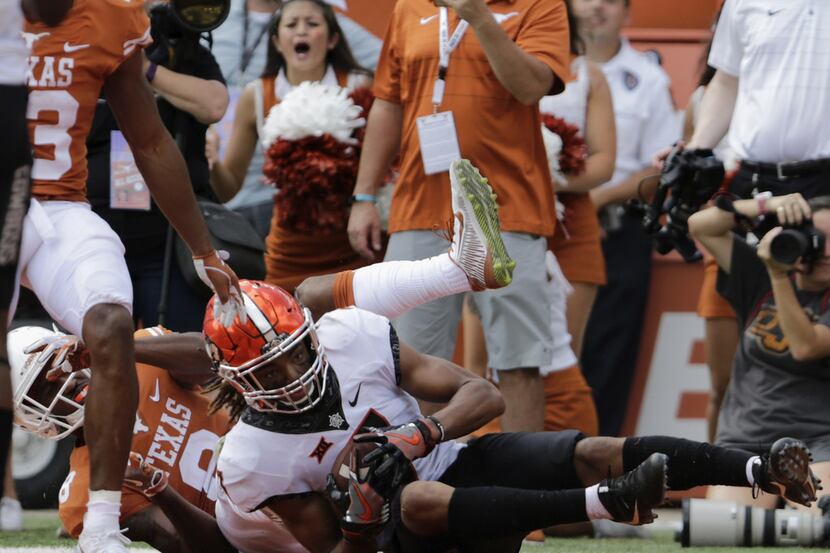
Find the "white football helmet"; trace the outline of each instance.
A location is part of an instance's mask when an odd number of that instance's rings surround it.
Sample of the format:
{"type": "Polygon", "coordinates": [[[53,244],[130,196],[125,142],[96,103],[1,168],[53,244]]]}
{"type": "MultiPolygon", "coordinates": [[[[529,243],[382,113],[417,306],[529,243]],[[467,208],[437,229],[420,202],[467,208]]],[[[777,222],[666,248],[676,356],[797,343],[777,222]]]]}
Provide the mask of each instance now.
{"type": "Polygon", "coordinates": [[[91,372],[88,368],[68,374],[53,385],[51,390],[44,386],[42,393],[48,393],[50,397],[33,397],[36,391],[31,390],[36,383],[42,386],[45,381],[47,372],[51,367],[51,358],[38,360],[39,353],[25,354],[23,350],[43,338],[62,334],[42,327],[28,326],[12,330],[7,337],[7,346],[12,385],[15,423],[22,428],[44,438],[59,440],[69,435],[84,424],[84,401],[89,385],[81,385],[89,380],[91,372]]]}

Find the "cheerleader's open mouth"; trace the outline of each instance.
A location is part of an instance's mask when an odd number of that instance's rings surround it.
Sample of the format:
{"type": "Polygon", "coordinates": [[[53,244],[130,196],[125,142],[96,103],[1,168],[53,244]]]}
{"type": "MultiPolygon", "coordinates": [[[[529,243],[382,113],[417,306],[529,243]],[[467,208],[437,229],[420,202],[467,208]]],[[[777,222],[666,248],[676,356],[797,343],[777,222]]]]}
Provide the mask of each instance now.
{"type": "Polygon", "coordinates": [[[294,49],[295,53],[299,59],[305,59],[309,55],[311,48],[309,43],[303,41],[299,41],[294,45],[294,49]]]}

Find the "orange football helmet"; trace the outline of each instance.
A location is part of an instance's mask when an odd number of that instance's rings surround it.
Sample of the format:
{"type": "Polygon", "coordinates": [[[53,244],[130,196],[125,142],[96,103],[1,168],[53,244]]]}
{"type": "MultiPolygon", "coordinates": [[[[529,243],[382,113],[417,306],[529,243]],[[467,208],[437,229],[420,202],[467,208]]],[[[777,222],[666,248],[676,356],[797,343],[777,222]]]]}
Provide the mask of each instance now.
{"type": "Polygon", "coordinates": [[[213,296],[206,309],[204,332],[207,350],[219,375],[243,395],[248,405],[259,411],[295,414],[309,410],[319,403],[325,390],[329,365],[323,347],[319,342],[310,310],[301,306],[288,292],[277,286],[258,281],[241,280],[239,284],[248,321],[241,323],[238,316],[228,329],[213,317],[213,296]],[[305,341],[313,358],[308,370],[293,382],[279,388],[269,388],[263,385],[256,373],[271,362],[305,341]]]}

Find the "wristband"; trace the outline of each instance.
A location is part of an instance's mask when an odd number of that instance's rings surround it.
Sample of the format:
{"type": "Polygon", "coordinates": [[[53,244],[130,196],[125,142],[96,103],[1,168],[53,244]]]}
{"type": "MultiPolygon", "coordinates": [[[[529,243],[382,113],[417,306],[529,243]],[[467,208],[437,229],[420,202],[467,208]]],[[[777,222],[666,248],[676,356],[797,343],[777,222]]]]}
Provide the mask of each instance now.
{"type": "Polygon", "coordinates": [[[433,422],[439,430],[440,436],[437,442],[439,443],[445,441],[445,430],[443,424],[435,417],[429,414],[426,418],[433,422]]]}
{"type": "Polygon", "coordinates": [[[760,216],[766,215],[767,212],[766,207],[767,202],[773,195],[771,191],[766,191],[756,195],[754,199],[756,200],[758,210],[760,216]]]}
{"type": "Polygon", "coordinates": [[[149,83],[152,83],[155,77],[158,66],[156,63],[151,62],[148,66],[145,75],[146,78],[149,83]]]}
{"type": "Polygon", "coordinates": [[[376,203],[377,196],[373,194],[354,194],[350,200],[352,204],[359,202],[367,202],[376,203]]]}
{"type": "Polygon", "coordinates": [[[214,255],[218,256],[218,252],[214,250],[206,254],[200,255],[193,255],[192,258],[194,261],[199,260],[203,260],[214,256],[214,255]]]}

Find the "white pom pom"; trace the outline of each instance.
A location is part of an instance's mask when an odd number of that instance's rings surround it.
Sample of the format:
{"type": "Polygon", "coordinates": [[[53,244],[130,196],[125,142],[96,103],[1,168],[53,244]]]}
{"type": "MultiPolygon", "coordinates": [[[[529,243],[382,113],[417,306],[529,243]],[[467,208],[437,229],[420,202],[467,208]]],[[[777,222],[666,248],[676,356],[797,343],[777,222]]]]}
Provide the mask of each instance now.
{"type": "Polygon", "coordinates": [[[262,144],[267,148],[278,139],[297,140],[310,136],[319,136],[330,134],[339,142],[351,142],[351,136],[354,130],[365,125],[365,119],[361,117],[361,107],[354,104],[346,90],[313,82],[304,82],[295,88],[279,103],[272,108],[263,126],[262,144]]]}
{"type": "Polygon", "coordinates": [[[547,128],[546,126],[542,125],[541,128],[551,176],[558,188],[563,189],[567,189],[567,179],[561,170],[559,160],[563,146],[563,142],[560,136],[547,128]]]}

